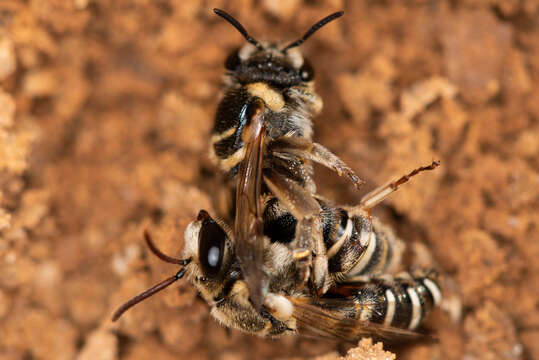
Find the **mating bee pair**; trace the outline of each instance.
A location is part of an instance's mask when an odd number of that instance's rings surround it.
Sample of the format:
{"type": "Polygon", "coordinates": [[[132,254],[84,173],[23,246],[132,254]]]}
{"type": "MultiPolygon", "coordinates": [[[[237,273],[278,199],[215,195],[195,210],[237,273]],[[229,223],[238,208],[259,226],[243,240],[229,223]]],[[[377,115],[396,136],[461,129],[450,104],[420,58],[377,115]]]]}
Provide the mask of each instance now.
{"type": "Polygon", "coordinates": [[[127,309],[185,276],[199,291],[211,308],[211,314],[225,326],[264,336],[274,336],[292,332],[310,336],[356,340],[365,334],[386,337],[394,335],[410,336],[431,309],[441,301],[441,293],[434,271],[392,276],[400,265],[404,246],[391,230],[370,216],[370,209],[418,172],[435,168],[438,162],[416,170],[367,194],[356,207],[338,207],[317,195],[311,162],[322,164],[349,178],[358,189],[362,182],[347,165],[322,145],[312,142],[312,118],[322,110],[322,100],[314,90],[312,66],[301,55],[297,48],[318,29],[343,15],[339,12],[329,15],[312,26],[300,39],[285,45],[258,41],[250,36],[238,21],[222,10],[214,9],[215,13],[231,23],[248,41],[245,45],[231,53],[226,60],[225,94],[219,105],[211,138],[211,156],[219,168],[235,180],[234,228],[202,211],[185,231],[184,259],[175,259],[161,253],[153,244],[148,234],[144,236],[151,250],[164,261],[182,266],[178,273],[129,301],[117,310],[112,319],[117,320],[127,309]]]}

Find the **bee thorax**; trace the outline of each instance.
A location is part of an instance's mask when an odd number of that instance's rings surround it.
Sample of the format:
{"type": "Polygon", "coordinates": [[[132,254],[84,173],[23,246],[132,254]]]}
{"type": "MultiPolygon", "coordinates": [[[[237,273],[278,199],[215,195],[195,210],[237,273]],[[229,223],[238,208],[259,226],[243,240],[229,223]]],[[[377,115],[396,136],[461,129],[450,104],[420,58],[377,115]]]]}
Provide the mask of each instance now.
{"type": "Polygon", "coordinates": [[[266,83],[262,82],[255,82],[257,83],[248,84],[246,87],[250,95],[261,98],[265,103],[268,108],[275,112],[279,111],[285,106],[285,102],[283,97],[281,93],[274,89],[266,83]]]}

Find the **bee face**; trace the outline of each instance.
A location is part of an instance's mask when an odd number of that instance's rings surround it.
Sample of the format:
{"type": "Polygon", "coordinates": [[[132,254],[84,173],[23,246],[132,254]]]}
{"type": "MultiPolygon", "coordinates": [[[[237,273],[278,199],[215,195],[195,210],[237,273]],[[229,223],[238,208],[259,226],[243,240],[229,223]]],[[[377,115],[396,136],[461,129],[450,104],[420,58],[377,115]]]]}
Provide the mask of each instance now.
{"type": "Polygon", "coordinates": [[[283,51],[281,45],[262,41],[259,47],[247,42],[243,47],[236,49],[229,54],[225,62],[225,66],[231,76],[239,83],[243,85],[258,82],[264,82],[278,88],[282,89],[308,82],[312,80],[314,76],[314,72],[309,62],[305,60],[298,49],[294,48],[283,51]]]}
{"type": "Polygon", "coordinates": [[[185,232],[185,237],[186,243],[184,253],[184,257],[193,259],[187,268],[187,277],[198,287],[206,293],[218,291],[228,274],[233,261],[233,245],[228,227],[224,224],[219,223],[212,219],[206,211],[202,210],[199,214],[197,220],[189,224],[185,232]]]}
{"type": "Polygon", "coordinates": [[[186,275],[189,281],[194,285],[211,308],[211,315],[225,326],[233,328],[250,333],[258,334],[263,336],[280,334],[289,329],[288,325],[275,319],[268,314],[256,310],[249,297],[249,290],[244,280],[238,260],[234,252],[233,242],[230,235],[230,229],[219,220],[212,219],[205,211],[201,211],[196,221],[190,223],[185,232],[185,243],[184,256],[192,260],[186,268],[186,275]]]}

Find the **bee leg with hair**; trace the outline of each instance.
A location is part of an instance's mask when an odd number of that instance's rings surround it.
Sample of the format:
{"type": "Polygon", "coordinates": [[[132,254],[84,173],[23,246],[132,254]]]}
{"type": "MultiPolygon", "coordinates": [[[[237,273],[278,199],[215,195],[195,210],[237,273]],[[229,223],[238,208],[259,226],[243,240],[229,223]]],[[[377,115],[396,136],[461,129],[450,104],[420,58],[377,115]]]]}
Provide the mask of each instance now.
{"type": "Polygon", "coordinates": [[[288,322],[292,317],[294,308],[290,301],[286,297],[282,295],[278,295],[273,293],[268,293],[264,300],[264,306],[271,315],[276,319],[283,322],[288,322]]]}
{"type": "Polygon", "coordinates": [[[291,136],[283,136],[273,141],[269,146],[269,149],[275,157],[286,157],[291,155],[310,160],[320,164],[334,171],[340,176],[344,176],[348,177],[355,187],[359,189],[364,183],[364,181],[360,179],[350,167],[328,149],[318,143],[314,143],[308,139],[291,136]]]}
{"type": "MultiPolygon", "coordinates": [[[[328,290],[332,283],[328,268],[328,262],[323,240],[322,227],[319,215],[314,215],[299,221],[296,230],[296,237],[299,241],[298,244],[304,244],[309,243],[311,247],[310,256],[310,261],[312,264],[310,272],[310,276],[317,294],[321,295],[328,290]]],[[[306,254],[299,251],[295,251],[294,256],[298,264],[302,264],[304,260],[300,258],[306,254]]],[[[309,274],[305,274],[304,282],[309,276],[309,274]]]]}
{"type": "Polygon", "coordinates": [[[423,171],[430,170],[434,169],[440,165],[440,161],[433,161],[430,165],[417,168],[407,174],[402,176],[395,181],[391,181],[375,189],[367,194],[362,198],[358,207],[361,209],[367,210],[372,208],[382,201],[388,196],[399,188],[399,186],[405,183],[410,180],[410,178],[423,171]]]}
{"type": "Polygon", "coordinates": [[[312,281],[318,293],[322,293],[326,291],[332,283],[328,274],[328,263],[323,242],[322,228],[320,219],[321,215],[321,208],[317,200],[305,189],[293,180],[283,176],[277,172],[273,172],[264,177],[265,182],[268,187],[290,213],[297,219],[296,234],[295,238],[290,245],[290,247],[298,268],[298,282],[300,286],[304,285],[309,277],[312,281]]]}

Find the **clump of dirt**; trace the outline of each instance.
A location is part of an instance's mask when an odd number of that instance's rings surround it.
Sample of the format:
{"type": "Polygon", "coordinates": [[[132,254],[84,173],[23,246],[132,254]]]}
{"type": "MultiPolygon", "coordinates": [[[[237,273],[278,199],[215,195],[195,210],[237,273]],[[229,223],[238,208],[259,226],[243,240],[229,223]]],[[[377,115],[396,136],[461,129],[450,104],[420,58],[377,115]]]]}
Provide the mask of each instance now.
{"type": "MultiPolygon", "coordinates": [[[[5,359],[172,359],[180,356],[192,359],[305,358],[393,358],[392,351],[399,359],[538,358],[539,283],[539,160],[539,3],[533,0],[484,2],[469,0],[428,2],[316,1],[225,1],[34,0],[0,2],[0,272],[0,351],[5,359]],[[346,15],[313,36],[301,48],[316,68],[316,86],[325,103],[323,113],[315,119],[315,139],[335,152],[367,181],[365,191],[433,160],[441,160],[439,169],[415,178],[375,210],[375,214],[391,224],[404,240],[422,242],[448,277],[449,292],[459,296],[464,309],[458,322],[456,309],[434,312],[426,325],[439,340],[405,345],[374,345],[366,339],[346,355],[350,345],[291,337],[270,341],[224,329],[209,317],[208,307],[186,281],[130,310],[117,324],[110,321],[111,312],[125,300],[174,273],[176,269],[151,256],[143,244],[142,230],[149,229],[162,251],[177,255],[183,247],[183,231],[201,208],[212,212],[221,180],[207,158],[208,136],[218,101],[224,57],[244,40],[230,25],[212,14],[212,7],[222,7],[237,17],[255,38],[294,40],[319,18],[343,8],[346,15]]],[[[357,204],[362,195],[329,171],[316,168],[319,192],[339,203],[357,204]]]]}

